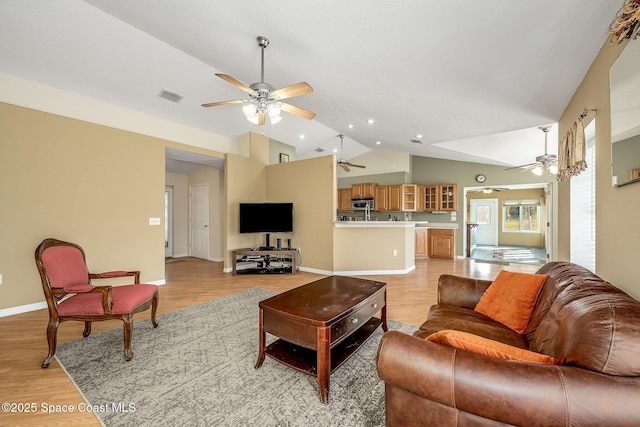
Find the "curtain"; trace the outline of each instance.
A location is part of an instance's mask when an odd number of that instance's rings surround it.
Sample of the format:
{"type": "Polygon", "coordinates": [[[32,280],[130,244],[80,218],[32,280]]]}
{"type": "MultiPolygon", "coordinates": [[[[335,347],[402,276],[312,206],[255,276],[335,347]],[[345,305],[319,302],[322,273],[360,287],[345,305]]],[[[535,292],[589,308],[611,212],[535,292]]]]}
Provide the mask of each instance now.
{"type": "Polygon", "coordinates": [[[558,181],[565,181],[579,174],[587,168],[586,157],[586,149],[584,129],[582,120],[578,119],[564,137],[561,143],[560,147],[558,165],[558,173],[557,177],[558,181]]]}
{"type": "Polygon", "coordinates": [[[622,42],[626,38],[636,38],[640,33],[640,0],[626,0],[623,6],[618,13],[616,18],[610,27],[610,31],[611,35],[610,40],[610,44],[617,44],[622,42]]]}

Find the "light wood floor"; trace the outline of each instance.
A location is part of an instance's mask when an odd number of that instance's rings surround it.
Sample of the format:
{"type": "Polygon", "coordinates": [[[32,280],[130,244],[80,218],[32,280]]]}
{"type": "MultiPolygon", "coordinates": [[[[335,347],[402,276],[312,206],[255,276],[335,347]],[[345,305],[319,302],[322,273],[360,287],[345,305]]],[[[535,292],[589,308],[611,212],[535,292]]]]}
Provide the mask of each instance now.
{"type": "MultiPolygon", "coordinates": [[[[0,410],[0,425],[59,426],[100,426],[93,413],[78,412],[78,405],[84,400],[55,358],[46,370],[39,367],[47,352],[45,333],[48,316],[46,309],[0,318],[0,401],[21,404],[36,404],[36,413],[7,413],[0,410]],[[47,414],[41,410],[48,405],[69,405],[75,412],[47,414]]],[[[303,272],[293,275],[245,275],[235,276],[222,272],[222,264],[193,258],[184,258],[166,265],[166,285],[160,287],[159,315],[253,287],[282,292],[325,276],[303,272]]],[[[511,271],[534,272],[539,266],[520,264],[503,265],[479,263],[469,260],[445,260],[428,259],[416,261],[416,270],[406,275],[385,275],[367,276],[373,280],[386,282],[388,286],[388,318],[417,326],[425,320],[428,309],[436,300],[436,285],[438,277],[445,273],[491,280],[504,268],[511,271]]],[[[58,343],[82,338],[83,322],[65,322],[58,329],[58,343]]],[[[96,333],[110,329],[123,327],[119,321],[95,322],[91,332],[96,333]]],[[[149,321],[149,311],[136,315],[136,321],[149,321]]],[[[132,344],[135,358],[135,334],[132,344]]]]}

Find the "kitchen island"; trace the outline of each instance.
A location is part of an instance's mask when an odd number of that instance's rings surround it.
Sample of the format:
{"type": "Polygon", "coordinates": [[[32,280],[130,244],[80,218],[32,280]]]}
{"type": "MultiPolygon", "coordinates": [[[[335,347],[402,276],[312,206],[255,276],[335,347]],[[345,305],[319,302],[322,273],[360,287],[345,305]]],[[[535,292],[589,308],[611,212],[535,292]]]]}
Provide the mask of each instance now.
{"type": "Polygon", "coordinates": [[[350,275],[405,274],[415,269],[415,227],[434,228],[458,228],[458,223],[433,223],[410,221],[334,221],[334,268],[335,274],[350,275]]]}

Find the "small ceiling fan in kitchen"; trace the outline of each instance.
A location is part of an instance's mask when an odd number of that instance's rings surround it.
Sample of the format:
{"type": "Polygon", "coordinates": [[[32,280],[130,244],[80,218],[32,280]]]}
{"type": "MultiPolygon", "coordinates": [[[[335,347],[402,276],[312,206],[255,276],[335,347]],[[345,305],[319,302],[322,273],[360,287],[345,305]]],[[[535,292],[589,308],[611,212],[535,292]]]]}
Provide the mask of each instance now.
{"type": "Polygon", "coordinates": [[[350,168],[348,167],[366,168],[366,166],[362,165],[354,164],[347,161],[342,157],[344,135],[339,133],[338,137],[339,137],[341,141],[340,152],[340,158],[337,162],[337,166],[338,164],[345,172],[349,172],[350,168]]]}
{"type": "Polygon", "coordinates": [[[283,102],[283,100],[313,92],[312,86],[305,82],[300,82],[283,88],[277,89],[264,81],[264,51],[270,42],[265,36],[258,36],[257,41],[261,51],[261,80],[248,86],[228,74],[217,73],[216,76],[235,86],[248,94],[248,99],[229,100],[202,104],[203,107],[210,107],[233,104],[244,104],[242,109],[248,121],[257,126],[264,125],[268,115],[273,125],[281,120],[280,114],[281,110],[297,116],[310,121],[317,115],[310,111],[283,102]]]}
{"type": "Polygon", "coordinates": [[[501,187],[484,187],[479,189],[469,190],[469,192],[479,193],[482,192],[482,193],[489,194],[493,192],[499,192],[507,190],[509,190],[509,188],[501,187]]]}

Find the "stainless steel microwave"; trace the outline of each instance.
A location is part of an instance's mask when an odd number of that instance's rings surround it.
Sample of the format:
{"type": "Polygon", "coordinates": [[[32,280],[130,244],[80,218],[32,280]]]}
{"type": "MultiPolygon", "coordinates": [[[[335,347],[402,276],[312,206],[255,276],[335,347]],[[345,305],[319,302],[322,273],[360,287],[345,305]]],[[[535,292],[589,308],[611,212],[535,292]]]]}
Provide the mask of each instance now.
{"type": "Polygon", "coordinates": [[[351,209],[354,211],[363,210],[367,210],[373,211],[374,209],[374,199],[352,199],[351,204],[351,209]]]}

